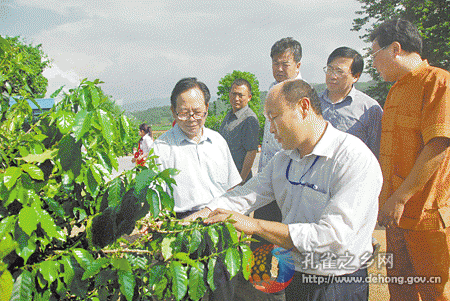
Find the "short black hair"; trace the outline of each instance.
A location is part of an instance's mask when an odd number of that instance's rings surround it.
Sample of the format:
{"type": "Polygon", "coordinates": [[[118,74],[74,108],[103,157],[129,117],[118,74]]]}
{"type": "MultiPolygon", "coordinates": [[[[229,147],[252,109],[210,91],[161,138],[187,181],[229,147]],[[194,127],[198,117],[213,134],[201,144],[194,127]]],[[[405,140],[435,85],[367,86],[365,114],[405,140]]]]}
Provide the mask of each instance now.
{"type": "Polygon", "coordinates": [[[339,58],[349,58],[353,59],[351,66],[351,72],[353,76],[357,76],[359,73],[359,75],[363,72],[364,66],[364,61],[362,56],[355,50],[351,48],[347,47],[340,47],[336,49],[329,55],[327,62],[327,65],[331,64],[334,59],[339,58]]]}
{"type": "Polygon", "coordinates": [[[413,25],[410,21],[398,18],[399,19],[393,19],[386,21],[374,29],[374,30],[370,35],[370,41],[374,41],[376,40],[380,48],[386,47],[396,41],[401,45],[402,49],[406,51],[411,53],[415,52],[421,55],[422,51],[422,38],[416,26],[413,25]]]}
{"type": "Polygon", "coordinates": [[[199,81],[195,77],[191,77],[189,78],[184,78],[178,81],[173,90],[172,89],[171,99],[170,97],[171,103],[171,105],[175,110],[176,106],[176,101],[178,96],[183,93],[193,88],[199,88],[202,92],[204,96],[205,104],[206,105],[208,105],[210,98],[210,92],[208,88],[204,83],[199,81]]]}
{"type": "MultiPolygon", "coordinates": [[[[141,125],[140,123],[139,130],[143,131],[147,134],[152,138],[153,138],[152,131],[152,130],[151,126],[146,124],[147,123],[142,123],[141,125]]],[[[140,142],[142,139],[141,137],[140,142]]]]}
{"type": "Polygon", "coordinates": [[[306,97],[310,100],[312,109],[317,115],[322,116],[322,112],[321,105],[318,95],[314,88],[306,82],[299,79],[294,79],[296,80],[291,80],[284,82],[281,91],[287,101],[291,103],[297,103],[298,100],[304,97],[306,97]]]}
{"type": "Polygon", "coordinates": [[[250,84],[246,79],[238,78],[236,79],[235,79],[230,87],[230,91],[234,85],[239,86],[245,85],[248,89],[250,95],[252,95],[252,89],[250,84]]]}
{"type": "Polygon", "coordinates": [[[294,61],[298,63],[299,62],[301,61],[302,55],[302,48],[300,43],[292,38],[293,37],[287,37],[275,42],[271,48],[271,52],[270,55],[272,59],[276,56],[281,54],[287,51],[291,51],[294,56],[294,61]]]}

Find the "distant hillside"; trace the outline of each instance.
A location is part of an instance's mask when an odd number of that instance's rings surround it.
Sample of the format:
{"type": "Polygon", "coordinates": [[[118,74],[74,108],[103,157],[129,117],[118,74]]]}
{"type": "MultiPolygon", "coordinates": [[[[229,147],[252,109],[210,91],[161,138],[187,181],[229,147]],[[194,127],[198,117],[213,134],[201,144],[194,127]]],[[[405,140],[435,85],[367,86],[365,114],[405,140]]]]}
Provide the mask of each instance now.
{"type": "Polygon", "coordinates": [[[122,104],[121,107],[125,112],[136,112],[143,111],[147,110],[151,108],[156,108],[170,105],[170,98],[155,98],[155,99],[136,101],[138,102],[128,103],[122,104]]]}

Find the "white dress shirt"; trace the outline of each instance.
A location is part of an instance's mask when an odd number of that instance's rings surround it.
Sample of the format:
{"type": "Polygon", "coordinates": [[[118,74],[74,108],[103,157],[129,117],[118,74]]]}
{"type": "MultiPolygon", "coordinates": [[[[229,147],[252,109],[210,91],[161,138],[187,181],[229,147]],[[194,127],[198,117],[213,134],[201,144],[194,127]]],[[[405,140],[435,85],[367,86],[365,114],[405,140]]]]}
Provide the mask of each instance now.
{"type": "Polygon", "coordinates": [[[220,134],[208,128],[203,128],[203,134],[198,144],[194,141],[188,138],[176,124],[175,126],[160,137],[154,143],[154,154],[160,157],[156,159],[161,171],[168,168],[174,168],[180,171],[179,175],[173,176],[177,184],[172,187],[174,188],[173,195],[175,203],[174,212],[183,212],[202,209],[210,200],[223,194],[230,188],[240,183],[242,180],[233,160],[226,142],[220,134]]]}
{"type": "Polygon", "coordinates": [[[327,128],[323,136],[310,154],[300,158],[298,150],[282,150],[273,158],[262,172],[258,174],[243,186],[238,187],[213,201],[206,206],[212,210],[222,208],[244,213],[248,213],[275,200],[282,211],[282,223],[289,225],[289,234],[295,246],[293,254],[296,270],[305,273],[321,275],[341,275],[354,272],[362,266],[372,252],[372,235],[376,222],[378,211],[378,198],[382,184],[382,175],[377,159],[362,141],[356,137],[333,128],[327,121],[327,128]],[[285,176],[290,161],[289,180],[297,183],[302,177],[302,182],[306,182],[308,186],[291,184],[285,176]],[[326,259],[332,253],[336,256],[334,266],[332,261],[320,263],[319,258],[326,259]],[[338,266],[346,261],[346,267],[338,266]],[[309,262],[310,257],[316,260],[309,262]]]}
{"type": "Polygon", "coordinates": [[[150,135],[147,134],[142,137],[141,145],[141,149],[144,155],[147,155],[150,151],[153,145],[153,140],[150,136],[150,135]]]}
{"type": "MultiPolygon", "coordinates": [[[[264,127],[263,140],[261,149],[260,160],[258,166],[258,172],[261,172],[262,170],[273,157],[276,153],[282,149],[282,147],[275,138],[274,134],[270,133],[270,123],[267,119],[264,127]]],[[[275,85],[279,83],[275,81],[269,86],[269,91],[275,85]]],[[[300,71],[295,79],[302,79],[300,71]]]]}

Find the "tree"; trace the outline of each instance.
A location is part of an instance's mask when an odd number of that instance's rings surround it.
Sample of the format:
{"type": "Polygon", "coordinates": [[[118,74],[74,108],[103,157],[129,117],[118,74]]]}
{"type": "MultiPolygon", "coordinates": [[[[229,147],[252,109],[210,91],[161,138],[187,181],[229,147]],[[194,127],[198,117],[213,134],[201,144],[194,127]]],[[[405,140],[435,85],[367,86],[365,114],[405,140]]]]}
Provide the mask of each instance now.
{"type": "Polygon", "coordinates": [[[235,79],[241,78],[246,80],[250,83],[252,90],[252,97],[248,105],[255,113],[257,115],[260,126],[260,142],[262,141],[262,137],[263,133],[265,118],[262,112],[261,107],[261,101],[260,96],[259,83],[255,75],[249,72],[234,70],[233,72],[226,75],[220,79],[217,93],[218,97],[217,101],[221,103],[226,109],[225,111],[218,114],[214,108],[217,106],[215,103],[211,106],[209,111],[209,115],[205,124],[208,127],[213,129],[217,131],[219,128],[226,114],[231,108],[229,101],[229,94],[232,84],[235,79]]]}
{"type": "MultiPolygon", "coordinates": [[[[384,21],[392,18],[399,17],[410,21],[418,27],[423,39],[423,48],[422,57],[427,60],[431,65],[450,70],[450,6],[448,1],[444,0],[424,0],[420,1],[408,0],[357,0],[363,4],[362,10],[356,13],[364,17],[354,19],[353,28],[354,31],[361,31],[365,27],[365,33],[360,37],[369,43],[369,35],[375,27],[384,21]]],[[[389,83],[383,83],[373,67],[371,60],[367,69],[373,79],[377,81],[377,85],[366,92],[383,104],[385,100],[390,87],[389,83]]]]}
{"type": "MultiPolygon", "coordinates": [[[[159,171],[152,152],[145,164],[111,179],[112,170],[118,167],[117,157],[124,155],[123,146],[129,138],[130,122],[102,92],[99,80],[83,80],[78,87],[69,90],[51,110],[45,113],[25,131],[23,125],[31,109],[26,98],[17,98],[17,103],[11,106],[2,99],[3,117],[0,121],[0,301],[19,300],[152,300],[152,295],[162,299],[170,298],[199,300],[209,289],[214,289],[214,270],[216,261],[220,256],[233,278],[241,269],[248,280],[252,255],[245,236],[239,238],[231,221],[207,226],[200,220],[185,224],[176,219],[173,212],[174,201],[163,187],[171,191],[176,170],[170,169],[159,171]],[[131,233],[137,226],[150,229],[136,240],[125,240],[122,235],[131,233]]],[[[14,56],[10,47],[0,39],[0,62],[14,56]]],[[[8,92],[11,97],[18,96],[22,89],[12,85],[8,92]]],[[[23,61],[13,61],[17,71],[24,70],[23,61]]],[[[60,88],[52,97],[60,93],[60,88]]]]}
{"type": "Polygon", "coordinates": [[[19,93],[20,89],[23,89],[31,94],[36,98],[41,98],[45,96],[47,88],[48,81],[42,74],[45,68],[49,66],[50,61],[43,51],[41,44],[34,46],[30,44],[26,44],[21,38],[17,36],[15,37],[6,37],[2,40],[2,44],[9,48],[11,56],[9,57],[5,57],[1,64],[1,76],[3,81],[7,81],[11,87],[14,87],[13,93],[19,93]],[[16,67],[20,65],[21,69],[16,67]]]}

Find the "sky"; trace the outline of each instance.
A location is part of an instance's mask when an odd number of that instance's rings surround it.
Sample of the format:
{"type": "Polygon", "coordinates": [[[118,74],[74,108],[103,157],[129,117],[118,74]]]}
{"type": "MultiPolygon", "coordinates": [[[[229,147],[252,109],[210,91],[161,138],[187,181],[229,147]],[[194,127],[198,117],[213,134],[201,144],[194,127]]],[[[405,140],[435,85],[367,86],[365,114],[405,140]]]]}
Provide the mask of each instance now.
{"type": "MultiPolygon", "coordinates": [[[[285,37],[292,37],[301,43],[303,51],[301,71],[304,80],[313,83],[325,82],[325,75],[322,70],[330,53],[337,47],[346,46],[353,48],[363,54],[369,45],[358,38],[363,33],[351,31],[353,19],[359,16],[355,12],[362,9],[358,0],[240,0],[209,1],[197,0],[150,0],[146,1],[122,0],[0,0],[0,35],[21,36],[27,44],[42,44],[42,49],[52,61],[52,66],[43,72],[49,81],[48,96],[64,84],[66,89],[76,87],[82,78],[99,79],[105,82],[101,86],[105,93],[112,96],[118,104],[133,103],[158,98],[168,98],[176,82],[183,77],[196,77],[207,85],[215,98],[219,79],[235,70],[247,71],[255,74],[260,84],[260,90],[267,90],[273,79],[271,68],[270,47],[278,40],[285,37]]],[[[370,79],[369,75],[363,75],[362,82],[370,79]]]]}

